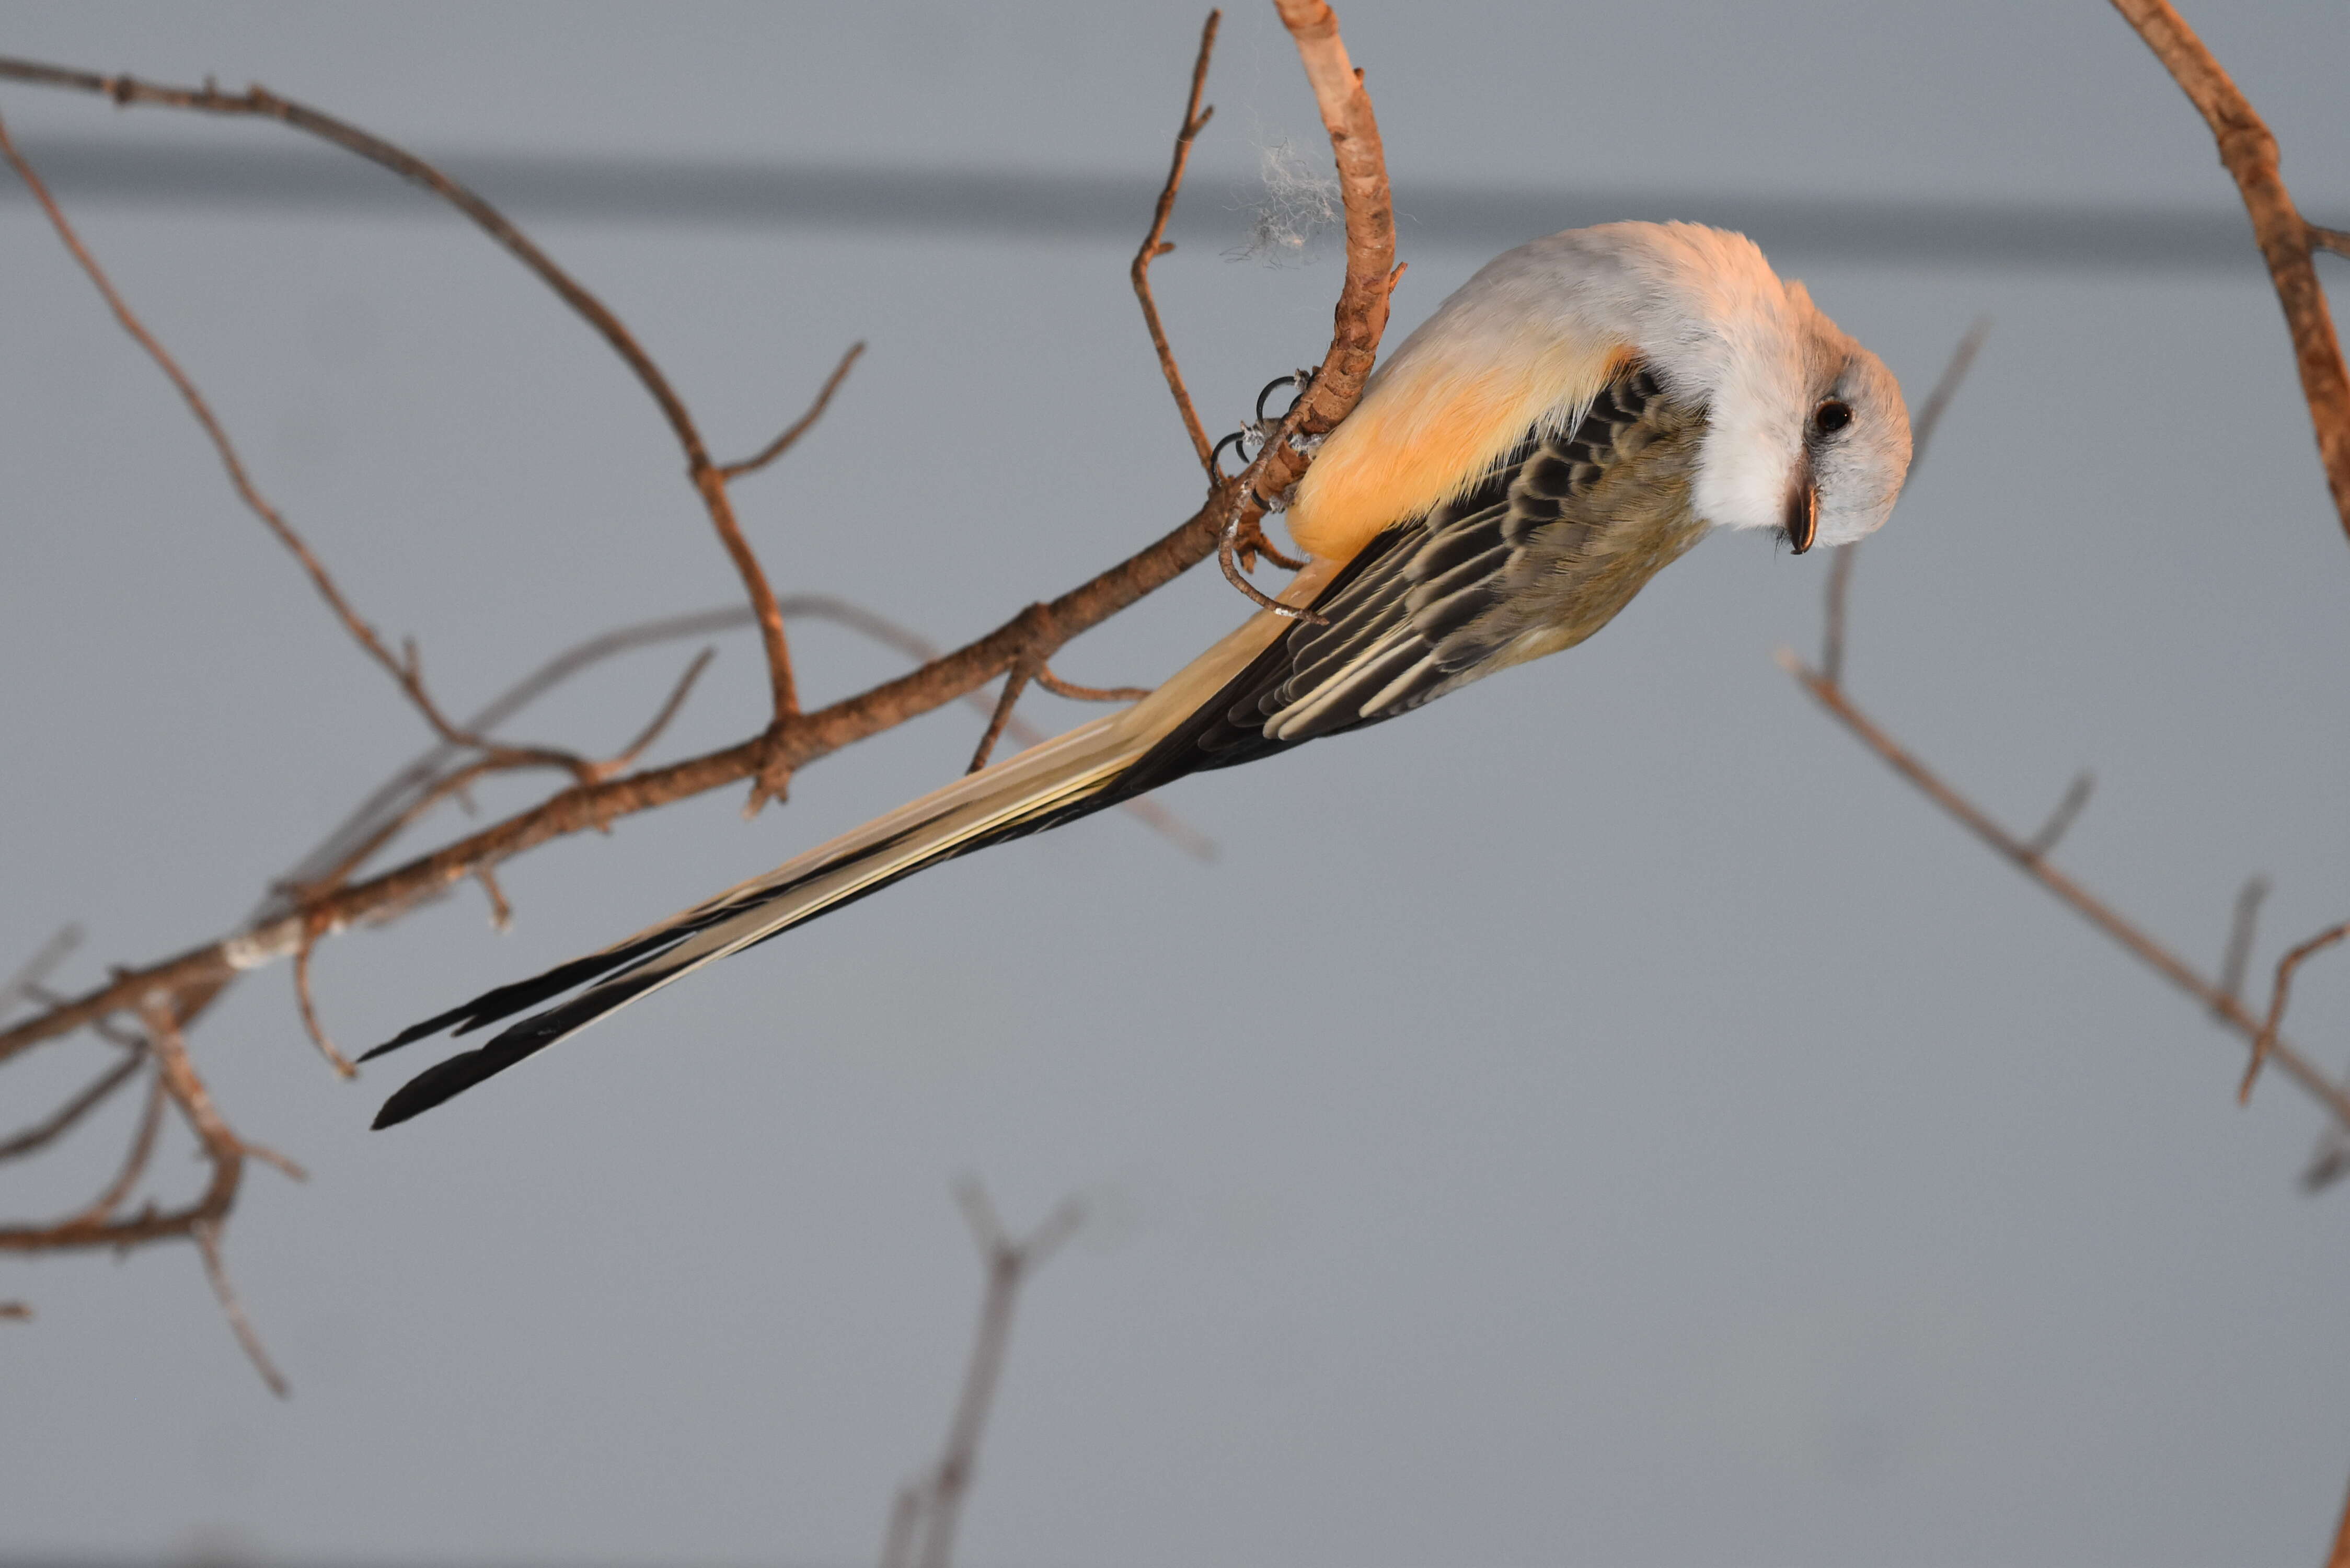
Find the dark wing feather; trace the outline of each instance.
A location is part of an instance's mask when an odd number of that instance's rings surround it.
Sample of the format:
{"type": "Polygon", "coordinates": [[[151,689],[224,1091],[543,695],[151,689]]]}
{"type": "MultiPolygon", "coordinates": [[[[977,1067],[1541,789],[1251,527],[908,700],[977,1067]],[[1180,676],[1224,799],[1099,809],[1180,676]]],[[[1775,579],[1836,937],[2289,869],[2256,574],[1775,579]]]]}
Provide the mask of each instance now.
{"type": "Polygon", "coordinates": [[[1299,623],[1120,779],[1114,794],[1123,799],[1201,769],[1235,765],[1305,741],[1393,718],[1484,674],[1547,604],[1542,577],[1556,575],[1608,522],[1581,507],[1621,457],[1639,449],[1645,438],[1627,439],[1652,414],[1686,423],[1690,412],[1658,406],[1659,385],[1646,369],[1633,365],[1603,389],[1570,432],[1532,432],[1465,495],[1379,534],[1331,584],[1313,605],[1327,624],[1299,623]]]}

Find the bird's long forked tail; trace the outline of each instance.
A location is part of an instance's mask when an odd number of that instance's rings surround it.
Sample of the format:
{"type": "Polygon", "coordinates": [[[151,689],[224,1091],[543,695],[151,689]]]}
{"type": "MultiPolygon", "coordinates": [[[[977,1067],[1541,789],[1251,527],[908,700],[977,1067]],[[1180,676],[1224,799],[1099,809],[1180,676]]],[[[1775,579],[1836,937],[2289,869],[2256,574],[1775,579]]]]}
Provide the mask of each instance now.
{"type": "MultiPolygon", "coordinates": [[[[613,946],[484,994],[409,1028],[361,1057],[363,1062],[445,1030],[460,1035],[528,1012],[481,1045],[442,1061],[412,1078],[384,1103],[372,1125],[379,1129],[408,1120],[684,975],[960,854],[1098,810],[1120,798],[1118,778],[1205,705],[1274,641],[1288,622],[1262,611],[1133,707],[1086,724],[914,801],[613,946]]],[[[1308,603],[1328,579],[1330,568],[1317,562],[1288,585],[1284,602],[1308,603]]]]}

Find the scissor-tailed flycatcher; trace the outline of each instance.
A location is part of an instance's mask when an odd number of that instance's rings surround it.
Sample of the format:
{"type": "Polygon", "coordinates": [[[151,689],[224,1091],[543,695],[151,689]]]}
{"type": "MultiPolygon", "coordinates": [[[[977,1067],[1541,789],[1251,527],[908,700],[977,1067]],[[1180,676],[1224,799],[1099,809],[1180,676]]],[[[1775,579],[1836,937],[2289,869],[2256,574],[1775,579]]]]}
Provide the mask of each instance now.
{"type": "Polygon", "coordinates": [[[1907,408],[1881,360],[1845,335],[1744,236],[1690,224],[1621,223],[1553,235],[1497,257],[1440,306],[1372,379],[1357,409],[1329,435],[1293,497],[1288,524],[1311,561],[1280,597],[1318,622],[1261,612],[1137,703],[942,788],[614,946],[485,994],[408,1029],[370,1056],[452,1026],[462,1034],[587,988],[421,1073],[385,1102],[376,1127],[410,1118],[685,973],[950,857],[1080,817],[1191,773],[1253,760],[1324,735],[1387,720],[1503,668],[1574,646],[1601,628],[1654,576],[1714,526],[1778,531],[1794,552],[1858,540],[1885,523],[1911,455],[1907,408]]]}

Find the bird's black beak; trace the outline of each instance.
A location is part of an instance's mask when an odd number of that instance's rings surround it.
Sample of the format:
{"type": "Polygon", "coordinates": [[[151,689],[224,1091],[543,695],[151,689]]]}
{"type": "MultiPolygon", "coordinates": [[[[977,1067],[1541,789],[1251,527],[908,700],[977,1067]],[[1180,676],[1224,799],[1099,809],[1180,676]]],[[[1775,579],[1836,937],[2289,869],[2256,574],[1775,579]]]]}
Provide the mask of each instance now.
{"type": "Polygon", "coordinates": [[[1801,555],[1812,547],[1816,538],[1818,519],[1818,496],[1809,455],[1806,452],[1799,460],[1796,473],[1787,499],[1783,527],[1793,554],[1801,555]]]}

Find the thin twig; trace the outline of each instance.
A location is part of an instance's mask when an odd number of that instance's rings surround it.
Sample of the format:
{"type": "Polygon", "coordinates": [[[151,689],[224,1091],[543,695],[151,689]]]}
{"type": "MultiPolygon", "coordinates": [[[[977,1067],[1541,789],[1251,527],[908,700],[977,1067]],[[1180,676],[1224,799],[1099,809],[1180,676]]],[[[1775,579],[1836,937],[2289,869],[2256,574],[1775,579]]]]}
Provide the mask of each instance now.
{"type": "Polygon", "coordinates": [[[1193,144],[1213,115],[1213,107],[1203,108],[1201,101],[1221,20],[1221,10],[1211,10],[1206,19],[1192,75],[1184,119],[1176,138],[1169,173],[1159,196],[1150,225],[1130,267],[1130,278],[1164,377],[1199,459],[1212,477],[1215,469],[1211,445],[1185,386],[1149,284],[1149,270],[1152,261],[1176,248],[1163,237],[1180,192],[1193,144]]]}
{"type": "Polygon", "coordinates": [[[199,1223],[192,1231],[201,1252],[208,1282],[237,1340],[270,1391],[280,1399],[290,1397],[290,1386],[273,1363],[243,1307],[225,1266],[220,1247],[218,1221],[207,1220],[199,1223]]]}
{"type": "Polygon", "coordinates": [[[962,1505],[975,1470],[980,1443],[1008,1348],[1013,1315],[1021,1285],[1080,1226],[1084,1210],[1076,1199],[1066,1199],[1028,1237],[1014,1240],[1005,1233],[983,1189],[973,1180],[958,1184],[957,1193],[986,1270],[986,1286],[970,1360],[941,1459],[919,1496],[920,1546],[913,1560],[920,1568],[946,1568],[951,1560],[962,1505]]]}
{"type": "Polygon", "coordinates": [[[860,339],[850,346],[829,376],[808,410],[765,447],[751,458],[719,466],[717,471],[723,479],[731,480],[758,471],[783,456],[822,416],[867,345],[860,339]]]}
{"type": "MultiPolygon", "coordinates": [[[[1905,484],[1914,480],[1940,421],[1988,337],[1992,324],[1991,317],[1978,317],[1957,344],[1913,421],[1911,460],[1905,484]]],[[[1846,638],[1846,604],[1859,545],[1856,541],[1835,551],[1825,587],[1825,637],[1820,668],[1823,677],[1833,685],[1841,682],[1846,638]]]]}
{"type": "Polygon", "coordinates": [[[2255,874],[2246,879],[2235,900],[2218,987],[2230,999],[2241,999],[2255,940],[2259,910],[2271,888],[2267,877],[2255,874]]]}
{"type": "Polygon", "coordinates": [[[290,1179],[301,1183],[307,1183],[309,1177],[307,1168],[283,1153],[268,1146],[248,1139],[240,1138],[240,1146],[247,1156],[276,1169],[290,1179]]]}
{"type": "MultiPolygon", "coordinates": [[[[723,475],[714,464],[690,412],[658,366],[615,315],[485,200],[421,159],[342,120],[253,85],[243,94],[151,84],[126,76],[111,77],[0,57],[0,78],[101,94],[121,106],[153,105],[213,114],[268,119],[324,140],[391,171],[448,202],[528,268],[599,334],[629,367],[659,407],[686,456],[688,475],[750,597],[768,658],[776,725],[799,712],[784,627],[772,587],[739,526],[723,475]]],[[[781,774],[774,763],[761,771],[763,794],[779,793],[781,774]]]]}
{"type": "Polygon", "coordinates": [[[300,565],[348,634],[390,676],[443,743],[480,749],[489,768],[562,767],[580,774],[587,763],[570,753],[542,748],[497,746],[453,724],[438,707],[423,679],[421,657],[411,639],[395,657],[371,625],[358,614],[313,551],[254,483],[228,434],[192,380],[130,309],[0,122],[0,150],[36,199],[64,245],[95,286],[126,333],[143,348],[177,390],[213,445],[236,494],[300,565]]]}
{"type": "Polygon", "coordinates": [[[195,1133],[213,1171],[204,1191],[186,1208],[161,1213],[150,1205],[128,1219],[117,1220],[88,1210],[51,1225],[0,1227],[0,1251],[29,1251],[122,1247],[192,1234],[196,1223],[224,1219],[233,1205],[243,1177],[244,1145],[219,1116],[187,1056],[179,1022],[164,999],[151,994],[134,1005],[143,1022],[161,1085],[195,1133]]]}
{"type": "Polygon", "coordinates": [[[480,885],[490,903],[493,929],[502,932],[510,929],[513,921],[513,909],[493,869],[484,866],[473,873],[474,878],[480,885]]]}
{"type": "Polygon", "coordinates": [[[2302,962],[2317,952],[2336,945],[2350,936],[2350,921],[2328,929],[2295,946],[2280,961],[2275,972],[2268,1012],[2252,1042],[2251,1055],[2239,1092],[2239,1104],[2249,1104],[2250,1094],[2262,1066],[2275,1051],[2277,1033],[2287,1006],[2293,976],[2302,962]]]}
{"type": "Polygon", "coordinates": [[[160,1134],[163,1109],[168,1101],[165,1080],[160,1071],[151,1077],[150,1090],[127,1155],[113,1181],[76,1219],[100,1224],[111,1217],[130,1196],[143,1175],[160,1134]]]}
{"type": "Polygon", "coordinates": [[[0,984],[0,1012],[4,1012],[22,1000],[35,1000],[48,976],[69,957],[84,939],[80,926],[68,922],[47,940],[7,981],[0,984]]]}
{"type": "Polygon", "coordinates": [[[1149,696],[1152,689],[1141,687],[1097,688],[1079,685],[1066,681],[1055,675],[1047,666],[1040,664],[1033,673],[1033,678],[1038,685],[1056,695],[1075,701],[1099,702],[1138,701],[1149,696]]]}
{"type": "Polygon", "coordinates": [[[100,295],[122,329],[139,344],[174,387],[210,441],[236,493],[304,568],[316,588],[362,649],[387,670],[440,737],[453,743],[468,743],[441,713],[423,687],[420,670],[396,658],[346,598],[314,553],[254,483],[227,432],[189,376],[130,307],[53,198],[45,182],[23,156],[0,121],[0,151],[36,199],[64,245],[100,295]]]}
{"type": "Polygon", "coordinates": [[[2236,182],[2288,325],[2301,384],[2340,524],[2350,534],[2350,379],[2311,252],[2317,236],[2300,214],[2281,175],[2277,140],[2244,94],[2168,0],[2112,0],[2116,9],[2135,28],[2200,112],[2215,137],[2220,161],[2236,182]]]}
{"type": "Polygon", "coordinates": [[[1988,315],[1977,317],[1959,341],[1912,423],[1912,450],[1908,478],[1914,479],[1941,421],[1983,346],[1994,323],[1988,315]]]}
{"type": "Polygon", "coordinates": [[[2052,852],[2088,803],[2094,789],[2094,774],[2085,771],[2076,775],[2041,828],[2027,840],[2025,846],[2033,857],[2045,857],[2052,852]]]}
{"type": "MultiPolygon", "coordinates": [[[[394,838],[443,801],[455,796],[471,807],[466,793],[472,784],[490,774],[530,767],[560,766],[581,784],[595,784],[626,773],[679,711],[715,651],[706,649],[689,667],[650,722],[625,751],[608,760],[591,762],[580,759],[547,760],[542,755],[524,754],[523,761],[507,763],[494,751],[435,778],[431,772],[448,752],[433,753],[396,777],[301,864],[314,867],[328,846],[345,846],[341,857],[317,874],[314,881],[286,883],[296,905],[313,909],[320,896],[338,888],[394,838]],[[421,784],[414,797],[394,807],[400,788],[421,784]],[[389,812],[369,826],[365,820],[369,811],[380,808],[389,812]]],[[[748,611],[733,612],[741,624],[752,621],[748,611]]]]}
{"type": "Polygon", "coordinates": [[[34,1153],[57,1139],[118,1092],[144,1065],[144,1048],[128,1054],[47,1119],[0,1143],[0,1162],[34,1153]]]}
{"type": "Polygon", "coordinates": [[[900,1488],[894,1498],[879,1561],[881,1568],[910,1568],[916,1530],[921,1515],[923,1494],[919,1484],[910,1482],[900,1488]]]}
{"type": "MultiPolygon", "coordinates": [[[[2217,1018],[2249,1041],[2260,1037],[2263,1026],[2234,999],[2125,917],[2032,849],[2031,845],[2011,834],[1889,736],[1853,704],[1843,690],[1806,666],[1790,650],[1781,649],[1778,661],[1829,712],[1903,777],[1993,849],[2163,977],[2204,1003],[2217,1018]]],[[[2350,1128],[2350,1095],[2281,1037],[2272,1037],[2266,1054],[2346,1127],[2350,1128]]]]}
{"type": "Polygon", "coordinates": [[[310,982],[310,965],[317,940],[323,929],[316,920],[307,922],[303,940],[294,955],[292,971],[298,1012],[305,1028],[317,1050],[339,1076],[349,1078],[357,1076],[357,1067],[336,1046],[324,1029],[317,1010],[310,982]]]}
{"type": "Polygon", "coordinates": [[[690,663],[658,711],[629,745],[610,759],[591,763],[588,771],[592,783],[626,773],[658,738],[681,709],[701,675],[714,657],[715,649],[704,648],[690,663]]]}
{"type": "Polygon", "coordinates": [[[1001,693],[992,711],[989,722],[979,742],[966,773],[975,773],[984,768],[1033,670],[1033,664],[1024,660],[1007,672],[1001,693]]]}
{"type": "Polygon", "coordinates": [[[16,1300],[0,1301],[0,1321],[31,1322],[34,1317],[34,1311],[28,1303],[16,1300]]]}

